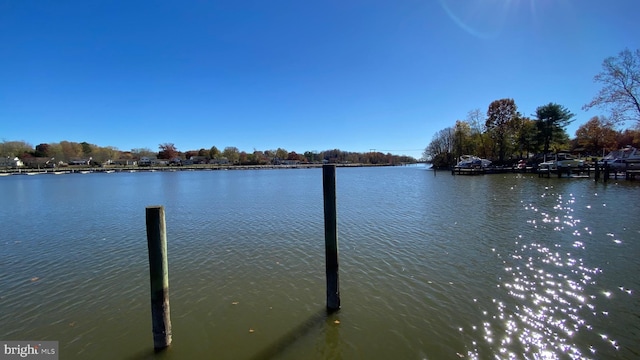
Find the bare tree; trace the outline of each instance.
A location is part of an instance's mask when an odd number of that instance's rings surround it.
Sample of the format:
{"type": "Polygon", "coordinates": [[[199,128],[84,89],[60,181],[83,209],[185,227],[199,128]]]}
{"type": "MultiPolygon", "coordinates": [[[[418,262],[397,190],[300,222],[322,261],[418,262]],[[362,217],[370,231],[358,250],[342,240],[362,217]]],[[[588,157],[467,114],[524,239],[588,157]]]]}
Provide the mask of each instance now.
{"type": "Polygon", "coordinates": [[[595,106],[611,110],[611,120],[618,123],[630,120],[640,123],[640,49],[637,49],[633,52],[627,49],[619,53],[617,57],[608,57],[602,62],[603,70],[594,77],[594,81],[604,84],[604,86],[593,100],[589,103],[583,106],[583,110],[588,110],[595,106]]]}
{"type": "Polygon", "coordinates": [[[467,121],[470,125],[474,135],[478,137],[479,142],[478,146],[479,150],[478,156],[479,155],[484,158],[488,157],[487,142],[485,138],[486,128],[486,120],[482,111],[478,107],[476,109],[469,111],[467,115],[467,121]]]}
{"type": "Polygon", "coordinates": [[[430,143],[426,148],[423,154],[424,158],[432,163],[434,167],[445,167],[451,165],[454,161],[453,153],[455,138],[455,129],[451,127],[448,127],[437,132],[430,143]]]}

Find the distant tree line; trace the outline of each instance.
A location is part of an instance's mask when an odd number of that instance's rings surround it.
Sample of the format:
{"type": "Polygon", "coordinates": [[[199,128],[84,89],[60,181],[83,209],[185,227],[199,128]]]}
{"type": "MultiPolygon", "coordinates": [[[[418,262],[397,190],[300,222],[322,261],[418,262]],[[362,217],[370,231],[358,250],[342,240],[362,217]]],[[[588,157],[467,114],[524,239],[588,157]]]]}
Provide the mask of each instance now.
{"type": "Polygon", "coordinates": [[[640,147],[640,50],[632,51],[626,49],[617,56],[605,59],[602,72],[593,77],[595,81],[603,84],[603,88],[594,99],[582,108],[586,110],[596,107],[610,110],[610,117],[595,116],[579,127],[574,138],[570,139],[565,129],[576,117],[564,106],[554,103],[539,106],[531,117],[525,116],[518,111],[515,101],[508,98],[492,101],[485,114],[479,108],[468,112],[466,120],[457,120],[454,126],[440,130],[435,134],[423,153],[424,159],[432,163],[434,167],[448,167],[455,164],[461,155],[471,154],[492,160],[497,164],[507,165],[522,159],[528,159],[536,154],[545,154],[561,151],[571,151],[587,156],[602,156],[602,154],[628,145],[640,147]],[[634,128],[619,130],[615,128],[629,121],[634,124],[634,128]]]}
{"type": "Polygon", "coordinates": [[[236,147],[230,146],[221,150],[214,146],[208,149],[203,148],[196,150],[181,151],[172,143],[163,143],[158,145],[158,151],[153,151],[148,148],[135,148],[128,151],[123,151],[111,146],[103,147],[85,142],[80,143],[67,141],[62,141],[58,143],[42,143],[34,146],[24,141],[1,141],[0,146],[0,157],[17,157],[25,163],[29,163],[39,158],[39,163],[45,163],[45,160],[53,164],[68,164],[74,161],[81,160],[94,165],[103,165],[119,160],[139,160],[145,157],[170,160],[184,160],[195,159],[200,162],[223,162],[232,165],[257,165],[280,164],[292,161],[302,163],[345,163],[383,165],[393,165],[405,163],[417,163],[416,159],[409,156],[394,155],[390,153],[372,152],[350,152],[337,149],[321,151],[306,151],[302,154],[280,148],[273,150],[254,150],[250,152],[242,151],[236,147]]]}

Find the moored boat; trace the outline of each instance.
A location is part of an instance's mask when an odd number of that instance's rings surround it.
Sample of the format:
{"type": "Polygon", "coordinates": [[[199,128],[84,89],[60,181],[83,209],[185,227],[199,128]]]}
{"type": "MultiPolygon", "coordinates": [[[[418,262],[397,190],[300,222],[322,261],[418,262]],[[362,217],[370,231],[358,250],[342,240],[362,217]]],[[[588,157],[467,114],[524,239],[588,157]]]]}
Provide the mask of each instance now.
{"type": "Polygon", "coordinates": [[[640,169],[640,150],[634,147],[630,146],[626,146],[625,148],[613,151],[606,155],[606,156],[598,163],[602,165],[606,162],[608,165],[617,170],[632,169],[640,169]]]}
{"type": "Polygon", "coordinates": [[[555,171],[558,167],[563,168],[568,168],[584,167],[584,160],[575,158],[571,154],[563,152],[555,154],[555,159],[548,160],[538,165],[538,169],[544,171],[551,170],[555,171]]]}
{"type": "Polygon", "coordinates": [[[457,163],[456,168],[485,168],[489,166],[492,162],[489,160],[480,158],[476,156],[472,155],[463,155],[458,159],[461,160],[457,163]]]}

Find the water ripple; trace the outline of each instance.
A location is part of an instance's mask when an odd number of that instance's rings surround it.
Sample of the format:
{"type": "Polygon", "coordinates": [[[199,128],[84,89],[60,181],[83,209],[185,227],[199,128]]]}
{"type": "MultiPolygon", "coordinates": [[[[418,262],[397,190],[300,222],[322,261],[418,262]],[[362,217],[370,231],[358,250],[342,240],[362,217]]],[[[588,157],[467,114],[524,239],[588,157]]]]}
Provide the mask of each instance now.
{"type": "Polygon", "coordinates": [[[504,274],[498,287],[502,290],[497,295],[508,296],[502,301],[500,297],[491,299],[493,310],[483,311],[485,318],[481,325],[485,347],[474,345],[469,347],[467,355],[472,358],[482,358],[486,348],[497,347],[498,352],[507,358],[559,359],[566,357],[576,359],[599,358],[599,354],[605,354],[619,349],[618,341],[605,334],[600,334],[601,341],[594,341],[593,327],[609,312],[598,309],[602,295],[609,298],[610,292],[599,293],[598,280],[604,270],[590,265],[583,259],[590,255],[587,243],[592,241],[583,237],[593,235],[587,227],[584,233],[579,230],[581,220],[573,215],[577,200],[573,193],[566,196],[548,190],[540,198],[544,201],[523,204],[523,208],[532,214],[528,222],[530,229],[518,236],[514,249],[496,254],[504,265],[504,274]],[[576,345],[578,338],[589,341],[592,345],[587,349],[576,345]],[[578,240],[571,240],[571,236],[583,238],[578,240]]]}
{"type": "Polygon", "coordinates": [[[338,223],[342,311],[317,318],[325,305],[323,209],[320,170],[279,171],[152,173],[51,177],[21,181],[3,178],[2,199],[16,205],[0,208],[0,218],[11,224],[0,241],[0,337],[60,340],[61,348],[69,358],[127,358],[144,353],[150,344],[150,315],[144,207],[153,203],[166,205],[171,306],[175,346],[166,358],[210,358],[248,359],[267,352],[280,359],[323,358],[632,358],[640,329],[638,301],[637,258],[639,230],[634,212],[640,200],[638,189],[622,184],[602,184],[518,175],[475,177],[442,175],[410,168],[382,168],[374,169],[338,169],[338,223]],[[615,199],[625,199],[629,211],[622,212],[615,199]]]}

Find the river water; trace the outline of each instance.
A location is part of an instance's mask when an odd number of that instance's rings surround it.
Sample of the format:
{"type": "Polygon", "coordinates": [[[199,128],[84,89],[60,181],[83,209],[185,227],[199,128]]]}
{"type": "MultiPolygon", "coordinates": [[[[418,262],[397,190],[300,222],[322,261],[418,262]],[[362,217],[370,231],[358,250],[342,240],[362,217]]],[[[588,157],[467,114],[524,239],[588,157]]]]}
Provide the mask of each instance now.
{"type": "Polygon", "coordinates": [[[105,173],[0,177],[0,340],[59,340],[60,359],[186,359],[195,358],[240,359],[634,359],[640,357],[640,183],[622,180],[599,184],[587,179],[542,179],[530,174],[505,174],[467,177],[415,167],[337,168],[337,185],[341,310],[328,316],[325,309],[324,244],[321,169],[105,173]],[[163,204],[166,209],[173,344],[168,351],[153,354],[144,207],[163,204]]]}

